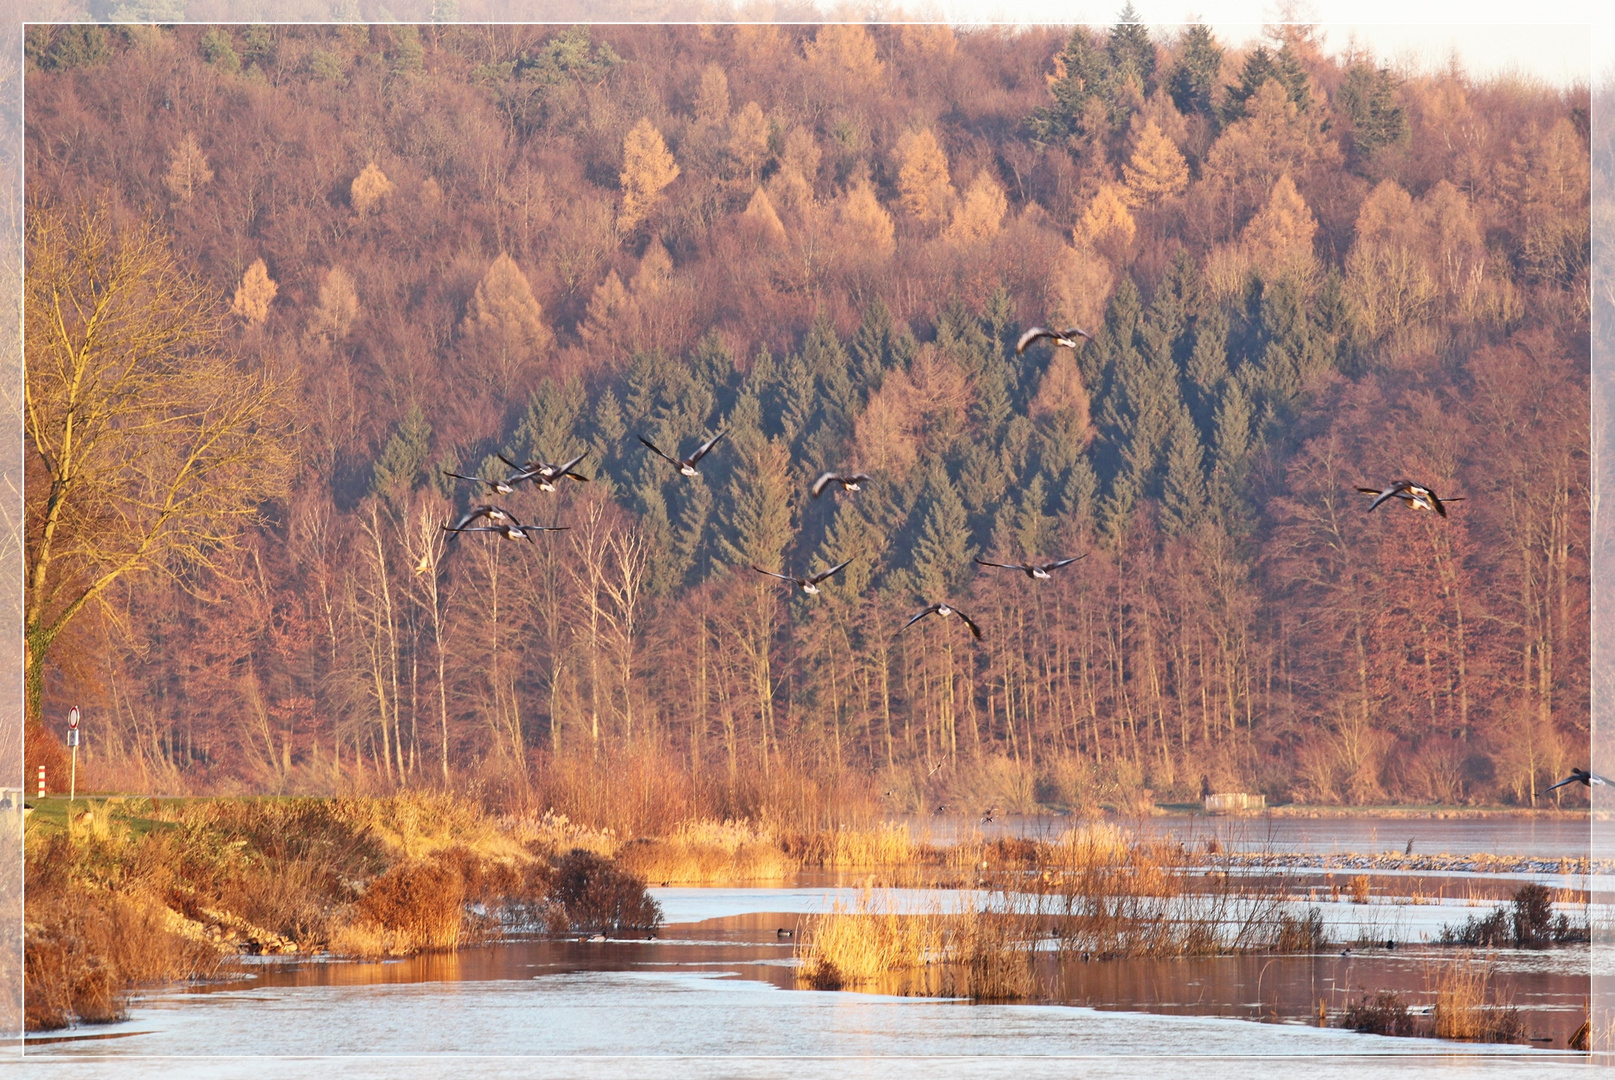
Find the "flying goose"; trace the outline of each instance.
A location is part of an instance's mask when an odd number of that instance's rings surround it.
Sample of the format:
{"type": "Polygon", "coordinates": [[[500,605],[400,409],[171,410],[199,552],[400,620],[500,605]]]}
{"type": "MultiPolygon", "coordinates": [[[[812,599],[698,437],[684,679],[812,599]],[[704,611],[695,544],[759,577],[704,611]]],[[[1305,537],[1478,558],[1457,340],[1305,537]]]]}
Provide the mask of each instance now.
{"type": "Polygon", "coordinates": [[[521,469],[500,454],[500,459],[518,472],[510,478],[512,483],[530,479],[540,490],[551,492],[556,491],[556,483],[563,478],[570,478],[579,482],[589,482],[589,478],[572,470],[587,456],[586,452],[561,465],[538,461],[528,461],[521,469]]]}
{"type": "Polygon", "coordinates": [[[514,485],[527,477],[519,474],[501,479],[491,479],[478,476],[462,474],[445,470],[444,475],[459,479],[469,480],[487,485],[490,491],[500,494],[511,494],[514,490],[514,485]]]}
{"type": "Polygon", "coordinates": [[[1609,779],[1585,769],[1573,768],[1570,776],[1549,787],[1550,791],[1577,781],[1584,786],[1600,785],[1605,786],[1611,783],[1609,779]]]}
{"type": "Polygon", "coordinates": [[[1079,343],[1078,338],[1091,339],[1092,335],[1084,330],[1074,327],[1060,331],[1052,330],[1039,326],[1033,326],[1023,333],[1016,345],[1016,354],[1022,354],[1033,343],[1041,338],[1049,338],[1055,347],[1063,347],[1075,349],[1079,343]]]}
{"type": "Polygon", "coordinates": [[[915,614],[900,628],[900,632],[924,617],[933,614],[944,617],[956,614],[968,627],[977,640],[982,640],[982,634],[977,624],[964,613],[944,603],[936,603],[925,608],[915,614]]]}
{"type": "Polygon", "coordinates": [[[696,465],[728,432],[722,431],[697,448],[689,458],[677,459],[664,452],[642,436],[638,436],[639,441],[659,456],[679,469],[681,474],[692,477],[697,475],[696,465]]]}
{"type": "Polygon", "coordinates": [[[1086,557],[1087,553],[1079,556],[1064,558],[1051,562],[1039,564],[1003,564],[976,558],[972,560],[981,565],[991,567],[1018,570],[1024,573],[1030,578],[1036,580],[1048,580],[1051,576],[1050,572],[1086,557]]]}
{"type": "Polygon", "coordinates": [[[795,584],[805,593],[816,596],[820,591],[817,585],[845,568],[853,560],[849,559],[817,575],[806,578],[793,577],[767,571],[753,564],[752,568],[758,572],[777,579],[795,584]]]}
{"type": "Polygon", "coordinates": [[[873,479],[868,475],[860,473],[852,474],[839,474],[831,472],[825,472],[816,479],[812,486],[811,491],[813,497],[818,498],[827,485],[834,483],[838,483],[843,491],[861,491],[860,485],[873,479]]]}
{"type": "Polygon", "coordinates": [[[507,511],[500,507],[488,504],[479,504],[472,507],[457,521],[451,526],[444,527],[452,534],[465,531],[467,526],[480,518],[486,517],[491,523],[510,522],[515,522],[514,517],[507,511]]]}
{"type": "Polygon", "coordinates": [[[570,527],[556,526],[523,525],[512,520],[507,522],[484,526],[468,526],[455,528],[445,525],[441,527],[449,533],[476,532],[489,532],[500,533],[508,539],[524,539],[532,542],[533,534],[546,531],[565,531],[570,527]]]}
{"type": "Polygon", "coordinates": [[[1369,513],[1389,499],[1394,498],[1406,501],[1412,509],[1433,509],[1439,516],[1446,517],[1445,503],[1464,501],[1462,497],[1450,497],[1444,501],[1431,489],[1403,479],[1395,481],[1384,489],[1375,489],[1363,487],[1356,488],[1359,492],[1376,496],[1369,508],[1369,513]]]}

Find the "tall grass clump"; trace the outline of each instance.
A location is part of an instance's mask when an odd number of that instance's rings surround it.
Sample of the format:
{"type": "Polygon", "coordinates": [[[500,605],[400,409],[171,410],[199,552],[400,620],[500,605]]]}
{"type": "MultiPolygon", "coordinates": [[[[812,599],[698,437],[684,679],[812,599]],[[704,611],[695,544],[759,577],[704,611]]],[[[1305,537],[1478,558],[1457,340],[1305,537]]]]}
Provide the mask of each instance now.
{"type": "Polygon", "coordinates": [[[1036,895],[1036,913],[1063,949],[1100,957],[1205,955],[1232,950],[1272,947],[1282,930],[1283,901],[1279,891],[1252,880],[1225,872],[1191,880],[1196,864],[1186,848],[1172,840],[1139,840],[1106,823],[1069,829],[1058,841],[1036,851],[1037,867],[1031,886],[1036,895]]]}
{"type": "Polygon", "coordinates": [[[838,902],[833,911],[809,920],[796,950],[799,980],[815,989],[879,989],[901,994],[940,994],[986,1000],[1016,1000],[1034,995],[1033,951],[1035,924],[1017,912],[983,910],[965,902],[952,911],[934,903],[912,912],[896,912],[889,895],[866,889],[851,908],[838,902]]]}
{"type": "Polygon", "coordinates": [[[1500,998],[1495,980],[1495,961],[1491,958],[1478,962],[1473,956],[1465,956],[1437,963],[1425,973],[1434,999],[1433,1032],[1436,1037],[1456,1040],[1503,1043],[1515,1043],[1523,1040],[1524,1024],[1517,1009],[1500,998]]]}
{"type": "Polygon", "coordinates": [[[652,881],[668,884],[711,884],[717,882],[780,882],[798,869],[801,861],[788,855],[771,831],[748,820],[718,821],[703,819],[682,823],[669,836],[635,840],[623,846],[617,853],[624,866],[652,881]]]}

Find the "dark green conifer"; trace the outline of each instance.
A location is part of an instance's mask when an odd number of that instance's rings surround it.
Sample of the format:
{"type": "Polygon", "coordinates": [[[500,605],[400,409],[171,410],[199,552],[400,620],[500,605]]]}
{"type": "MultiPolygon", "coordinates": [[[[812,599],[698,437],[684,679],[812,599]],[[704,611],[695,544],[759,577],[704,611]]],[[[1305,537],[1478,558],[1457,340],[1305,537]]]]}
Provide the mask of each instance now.
{"type": "Polygon", "coordinates": [[[1167,89],[1180,113],[1214,118],[1216,114],[1214,98],[1222,62],[1223,50],[1208,26],[1195,23],[1185,30],[1179,49],[1179,59],[1167,76],[1167,89]]]}

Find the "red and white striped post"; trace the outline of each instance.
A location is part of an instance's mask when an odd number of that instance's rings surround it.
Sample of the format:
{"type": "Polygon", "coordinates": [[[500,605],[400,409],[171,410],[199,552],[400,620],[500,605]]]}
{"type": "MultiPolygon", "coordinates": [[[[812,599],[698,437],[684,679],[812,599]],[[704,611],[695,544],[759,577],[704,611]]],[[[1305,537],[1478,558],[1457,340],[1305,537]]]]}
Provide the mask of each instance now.
{"type": "Polygon", "coordinates": [[[44,799],[46,791],[46,766],[42,764],[38,766],[38,796],[44,799]]]}

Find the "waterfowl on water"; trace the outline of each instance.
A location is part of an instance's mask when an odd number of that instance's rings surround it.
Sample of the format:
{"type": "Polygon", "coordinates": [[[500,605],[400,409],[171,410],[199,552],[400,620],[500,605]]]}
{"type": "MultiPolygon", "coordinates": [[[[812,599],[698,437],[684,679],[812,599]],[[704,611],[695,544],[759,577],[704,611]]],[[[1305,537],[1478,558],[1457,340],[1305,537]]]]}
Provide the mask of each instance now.
{"type": "Polygon", "coordinates": [[[804,593],[815,595],[820,592],[818,585],[822,582],[846,567],[852,560],[848,559],[815,576],[803,578],[789,576],[767,571],[753,564],[752,568],[758,572],[777,579],[796,584],[804,593]]]}
{"type": "Polygon", "coordinates": [[[828,485],[834,483],[839,484],[842,490],[855,492],[861,490],[860,485],[868,482],[872,479],[869,475],[860,473],[852,474],[839,474],[831,472],[825,472],[816,479],[811,488],[811,495],[817,499],[828,485]]]}
{"type": "Polygon", "coordinates": [[[1578,782],[1584,786],[1590,786],[1595,785],[1606,786],[1612,783],[1609,779],[1585,769],[1573,768],[1570,776],[1546,789],[1550,791],[1572,783],[1578,782]]]}
{"type": "Polygon", "coordinates": [[[1404,479],[1395,481],[1384,489],[1375,489],[1363,487],[1356,488],[1359,492],[1376,496],[1369,508],[1369,513],[1389,499],[1396,498],[1407,502],[1412,509],[1423,509],[1434,510],[1439,516],[1446,517],[1445,503],[1464,501],[1462,497],[1450,497],[1445,500],[1440,499],[1431,488],[1404,479]]]}
{"type": "Polygon", "coordinates": [[[561,465],[538,461],[529,461],[519,468],[500,453],[499,458],[512,468],[519,471],[509,479],[513,483],[522,480],[530,480],[541,490],[549,492],[555,491],[557,482],[565,477],[580,482],[589,482],[590,478],[574,471],[575,467],[584,460],[588,451],[561,465]]]}
{"type": "Polygon", "coordinates": [[[964,613],[945,603],[936,603],[925,608],[915,614],[900,628],[900,632],[919,620],[933,614],[944,617],[956,614],[970,630],[974,637],[978,640],[982,640],[982,634],[977,624],[964,613]]]}
{"type": "Polygon", "coordinates": [[[984,566],[1017,570],[1023,572],[1030,578],[1036,580],[1047,580],[1052,576],[1050,572],[1086,557],[1087,553],[1078,556],[1065,558],[1042,564],[1003,564],[976,558],[972,561],[984,566]]]}
{"type": "Polygon", "coordinates": [[[664,452],[642,436],[638,436],[639,441],[652,451],[677,468],[682,475],[692,477],[697,475],[696,465],[716,444],[720,440],[726,436],[727,431],[721,431],[700,446],[687,458],[675,458],[664,452]]]}
{"type": "Polygon", "coordinates": [[[1016,354],[1022,354],[1034,342],[1043,338],[1049,338],[1055,347],[1076,348],[1080,339],[1091,339],[1091,334],[1077,327],[1057,331],[1039,326],[1034,326],[1025,331],[1016,343],[1016,354]]]}

